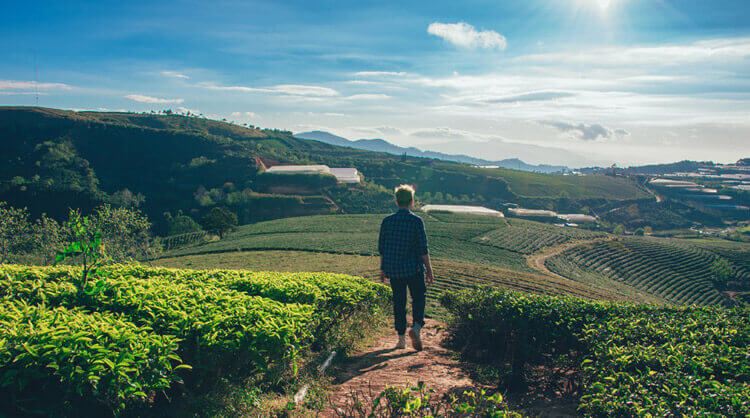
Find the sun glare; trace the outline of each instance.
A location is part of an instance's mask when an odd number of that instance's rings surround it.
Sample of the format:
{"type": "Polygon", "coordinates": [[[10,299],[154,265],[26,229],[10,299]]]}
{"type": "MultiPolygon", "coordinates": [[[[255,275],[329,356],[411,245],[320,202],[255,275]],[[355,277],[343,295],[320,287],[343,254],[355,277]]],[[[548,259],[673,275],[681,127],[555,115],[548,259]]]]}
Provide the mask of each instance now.
{"type": "Polygon", "coordinates": [[[598,10],[603,13],[607,12],[616,4],[618,0],[579,0],[578,3],[580,7],[584,7],[593,8],[598,10]]]}

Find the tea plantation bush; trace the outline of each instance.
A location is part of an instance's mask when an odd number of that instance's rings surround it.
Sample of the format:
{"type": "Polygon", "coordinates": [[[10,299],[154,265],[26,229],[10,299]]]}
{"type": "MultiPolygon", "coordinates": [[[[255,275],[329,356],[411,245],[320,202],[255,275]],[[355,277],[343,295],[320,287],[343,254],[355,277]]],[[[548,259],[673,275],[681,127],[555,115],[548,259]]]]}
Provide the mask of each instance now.
{"type": "Polygon", "coordinates": [[[359,323],[372,321],[389,301],[389,288],[356,277],[315,273],[288,274],[235,271],[197,271],[117,265],[101,269],[106,284],[102,292],[81,296],[72,283],[81,269],[68,266],[50,268],[2,265],[0,269],[0,382],[4,394],[0,398],[0,413],[21,413],[29,402],[39,407],[106,408],[116,414],[133,406],[141,407],[153,400],[156,394],[174,389],[174,383],[183,381],[188,387],[199,388],[218,378],[258,378],[299,361],[308,349],[347,348],[349,332],[338,332],[359,323]],[[89,401],[88,405],[76,405],[76,393],[89,401]],[[40,406],[38,400],[51,394],[57,397],[40,406]]]}
{"type": "Polygon", "coordinates": [[[750,311],[739,309],[614,304],[566,297],[535,296],[486,288],[445,293],[440,301],[455,318],[456,340],[462,342],[467,356],[501,365],[510,362],[515,377],[522,378],[527,364],[540,364],[551,358],[559,360],[566,358],[576,365],[582,385],[579,410],[587,416],[641,416],[647,413],[657,416],[714,415],[742,417],[750,415],[750,311]]]}

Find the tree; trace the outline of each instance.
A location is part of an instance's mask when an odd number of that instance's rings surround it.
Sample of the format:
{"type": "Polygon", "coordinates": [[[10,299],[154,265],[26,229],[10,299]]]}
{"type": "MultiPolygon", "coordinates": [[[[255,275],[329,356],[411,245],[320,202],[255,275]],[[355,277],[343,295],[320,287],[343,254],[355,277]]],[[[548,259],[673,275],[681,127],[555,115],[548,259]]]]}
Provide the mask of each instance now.
{"type": "Polygon", "coordinates": [[[182,211],[178,211],[177,215],[173,217],[169,212],[165,213],[165,216],[167,224],[167,234],[168,236],[184,234],[194,232],[198,232],[202,230],[201,226],[189,216],[183,214],[182,211]]]}
{"type": "Polygon", "coordinates": [[[732,266],[726,259],[722,258],[718,258],[713,264],[711,269],[712,271],[712,279],[718,287],[725,287],[727,283],[733,276],[732,271],[732,266]]]}
{"type": "Polygon", "coordinates": [[[651,235],[653,232],[653,230],[651,226],[645,226],[644,229],[644,234],[649,235],[651,235]]]}
{"type": "Polygon", "coordinates": [[[20,254],[28,252],[29,248],[26,248],[31,226],[28,219],[28,212],[26,208],[18,209],[9,206],[4,202],[0,202],[0,263],[6,263],[17,259],[20,254]]]}
{"type": "Polygon", "coordinates": [[[645,233],[644,228],[638,228],[634,231],[634,235],[639,236],[644,236],[645,233]]]}
{"type": "Polygon", "coordinates": [[[153,258],[158,251],[158,246],[151,233],[151,224],[146,216],[136,209],[123,207],[116,208],[106,204],[97,209],[91,219],[92,227],[102,232],[103,243],[111,260],[119,262],[148,259],[153,258]]]}
{"type": "Polygon", "coordinates": [[[214,207],[202,218],[201,222],[205,230],[219,234],[220,238],[223,238],[225,234],[233,229],[238,223],[237,215],[225,208],[219,207],[214,207]]]}
{"type": "Polygon", "coordinates": [[[625,227],[621,224],[619,224],[615,226],[613,230],[613,233],[617,235],[625,235],[626,232],[625,227]]]}
{"type": "Polygon", "coordinates": [[[43,214],[32,226],[31,236],[34,242],[34,252],[39,258],[43,265],[48,265],[54,262],[56,251],[60,246],[62,242],[62,233],[60,224],[56,221],[46,216],[46,214],[43,214]]]}

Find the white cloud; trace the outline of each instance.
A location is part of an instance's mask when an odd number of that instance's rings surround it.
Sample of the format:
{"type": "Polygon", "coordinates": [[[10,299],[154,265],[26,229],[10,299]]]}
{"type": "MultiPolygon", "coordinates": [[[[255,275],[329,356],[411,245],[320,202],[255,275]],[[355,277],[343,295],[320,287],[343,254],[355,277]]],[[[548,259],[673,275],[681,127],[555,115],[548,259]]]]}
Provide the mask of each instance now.
{"type": "Polygon", "coordinates": [[[0,90],[20,90],[33,89],[35,88],[39,90],[69,90],[73,88],[67,84],[61,83],[36,83],[33,81],[24,81],[4,80],[0,80],[0,90]]]}
{"type": "Polygon", "coordinates": [[[154,104],[179,104],[185,101],[180,98],[176,99],[167,99],[148,96],[137,94],[124,95],[125,98],[136,102],[154,104]]]}
{"type": "Polygon", "coordinates": [[[621,138],[630,135],[630,133],[623,129],[617,129],[613,130],[600,124],[588,124],[582,123],[576,124],[558,121],[539,121],[540,124],[553,127],[575,138],[587,141],[604,140],[621,138]]]}
{"type": "Polygon", "coordinates": [[[357,94],[346,97],[347,100],[378,100],[387,99],[391,97],[391,96],[384,94],[357,94]]]}
{"type": "Polygon", "coordinates": [[[373,77],[394,76],[399,77],[408,75],[406,72],[380,71],[361,71],[353,74],[354,76],[363,77],[373,77]]]}
{"type": "Polygon", "coordinates": [[[422,138],[445,139],[466,139],[469,134],[468,132],[458,130],[447,127],[437,127],[439,128],[434,128],[418,130],[410,133],[411,136],[422,138]]]}
{"type": "Polygon", "coordinates": [[[483,31],[478,31],[471,25],[464,22],[454,23],[445,23],[433,22],[428,26],[427,33],[437,36],[459,47],[466,48],[478,48],[504,50],[507,45],[506,37],[494,31],[489,30],[483,31]]]}
{"type": "Polygon", "coordinates": [[[230,114],[232,115],[230,116],[240,118],[238,117],[247,118],[260,118],[260,115],[252,111],[240,112],[235,111],[230,114]]]}
{"type": "Polygon", "coordinates": [[[327,87],[308,85],[285,84],[264,88],[259,88],[243,86],[219,86],[206,83],[202,83],[198,86],[213,90],[224,91],[253,92],[260,92],[273,93],[291,96],[322,97],[329,97],[338,96],[339,92],[333,89],[327,87]]]}
{"type": "Polygon", "coordinates": [[[190,77],[184,74],[173,71],[162,71],[161,74],[165,76],[176,78],[185,79],[189,79],[190,77]]]}
{"type": "Polygon", "coordinates": [[[541,63],[611,66],[622,66],[629,67],[647,64],[664,66],[679,65],[702,62],[716,64],[722,62],[732,61],[741,62],[750,57],[750,38],[734,38],[732,39],[716,39],[699,41],[688,44],[596,48],[582,51],[527,55],[517,58],[518,61],[541,63]]]}

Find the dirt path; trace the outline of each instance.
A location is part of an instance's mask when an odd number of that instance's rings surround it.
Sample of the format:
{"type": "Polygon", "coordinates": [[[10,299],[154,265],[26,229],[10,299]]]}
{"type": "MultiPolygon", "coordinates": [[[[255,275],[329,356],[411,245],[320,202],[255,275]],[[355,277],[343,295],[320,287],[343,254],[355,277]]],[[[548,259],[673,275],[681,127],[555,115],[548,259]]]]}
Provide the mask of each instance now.
{"type": "Polygon", "coordinates": [[[556,256],[569,249],[578,246],[598,242],[610,240],[612,238],[606,237],[587,240],[582,240],[574,241],[559,245],[546,248],[542,250],[529,255],[526,258],[528,265],[532,268],[546,275],[561,279],[570,280],[567,278],[551,271],[547,268],[545,263],[547,259],[556,256]]]}
{"type": "MultiPolygon", "coordinates": [[[[444,324],[427,318],[422,334],[425,349],[419,353],[412,349],[409,338],[407,336],[407,348],[399,350],[394,349],[396,341],[395,333],[385,335],[379,338],[369,347],[352,356],[348,361],[331,371],[334,378],[334,386],[331,393],[331,400],[334,405],[342,405],[351,399],[351,393],[357,393],[366,397],[378,395],[386,386],[405,385],[407,381],[414,385],[423,380],[427,387],[434,389],[435,395],[440,396],[452,389],[474,387],[474,382],[462,368],[460,362],[456,360],[454,352],[441,346],[447,334],[444,324]]],[[[328,410],[323,416],[335,416],[332,410],[328,410]]]]}

